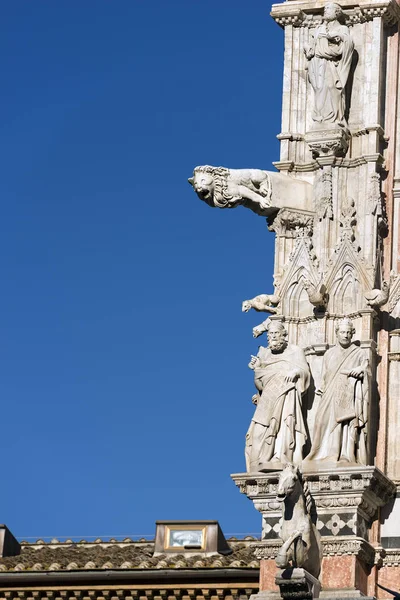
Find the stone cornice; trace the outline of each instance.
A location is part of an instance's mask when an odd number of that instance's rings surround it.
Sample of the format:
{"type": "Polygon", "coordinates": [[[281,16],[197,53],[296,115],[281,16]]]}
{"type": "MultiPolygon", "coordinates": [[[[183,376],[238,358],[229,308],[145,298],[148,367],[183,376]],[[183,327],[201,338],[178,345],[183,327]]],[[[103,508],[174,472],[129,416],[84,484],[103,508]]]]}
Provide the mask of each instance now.
{"type": "MultiPolygon", "coordinates": [[[[384,506],[396,492],[396,485],[375,467],[358,466],[342,468],[333,466],[329,469],[315,469],[312,464],[305,461],[303,465],[303,479],[312,497],[318,516],[318,526],[321,531],[321,535],[332,535],[335,539],[348,518],[345,514],[353,514],[352,521],[353,535],[367,537],[367,524],[376,518],[378,507],[384,506]],[[365,528],[355,527],[354,515],[358,515],[364,520],[365,528]],[[341,524],[341,519],[339,515],[343,515],[345,520],[341,524]],[[332,517],[331,521],[327,520],[328,513],[332,517]]],[[[280,471],[268,473],[245,473],[231,475],[234,481],[241,491],[253,502],[256,509],[262,513],[265,519],[279,517],[282,506],[276,498],[280,471]]]]}
{"type": "MultiPolygon", "coordinates": [[[[350,492],[369,492],[370,499],[377,506],[384,506],[397,490],[395,484],[384,475],[380,470],[373,466],[369,467],[356,466],[352,467],[340,468],[325,470],[303,470],[303,477],[308,483],[312,495],[327,495],[331,493],[350,492]]],[[[278,483],[279,471],[269,473],[251,473],[233,474],[232,478],[242,493],[246,494],[250,499],[275,497],[278,483]]]]}
{"type": "MultiPolygon", "coordinates": [[[[335,321],[347,317],[353,320],[360,318],[364,316],[361,310],[351,313],[331,313],[326,311],[323,318],[327,320],[331,320],[335,321]]],[[[317,317],[314,315],[310,315],[306,317],[292,317],[284,316],[285,323],[302,324],[308,324],[316,322],[321,320],[321,317],[317,317]]],[[[366,342],[369,347],[376,349],[376,342],[373,340],[364,340],[360,343],[366,342]]],[[[376,319],[378,318],[376,312],[370,309],[371,318],[376,319]]]]}
{"type": "MultiPolygon", "coordinates": [[[[330,164],[334,167],[336,166],[351,169],[370,163],[374,163],[381,167],[384,163],[384,158],[381,154],[377,153],[375,154],[358,156],[353,158],[331,157],[330,164]]],[[[292,161],[276,161],[272,163],[279,171],[304,172],[312,172],[320,169],[320,159],[316,160],[313,160],[307,163],[296,163],[292,161]]]]}
{"type": "Polygon", "coordinates": [[[381,561],[382,566],[392,567],[396,567],[400,566],[400,549],[380,549],[380,553],[381,561]]]}
{"type": "MultiPolygon", "coordinates": [[[[386,25],[391,26],[400,20],[400,8],[395,0],[380,0],[373,2],[359,2],[358,6],[354,7],[350,2],[341,2],[341,6],[345,13],[346,21],[348,26],[373,20],[375,18],[382,18],[386,25]]],[[[323,5],[316,5],[315,3],[307,2],[299,2],[276,4],[272,5],[271,16],[282,27],[289,26],[313,28],[322,23],[322,17],[323,5]]]]}
{"type": "MultiPolygon", "coordinates": [[[[356,537],[337,536],[333,539],[322,539],[323,556],[355,555],[364,562],[370,565],[374,565],[380,558],[381,549],[376,549],[364,539],[356,537]]],[[[259,560],[268,560],[275,559],[282,544],[281,539],[272,541],[254,543],[254,555],[259,560]]],[[[400,563],[400,551],[396,551],[393,556],[398,558],[400,563]]]]}

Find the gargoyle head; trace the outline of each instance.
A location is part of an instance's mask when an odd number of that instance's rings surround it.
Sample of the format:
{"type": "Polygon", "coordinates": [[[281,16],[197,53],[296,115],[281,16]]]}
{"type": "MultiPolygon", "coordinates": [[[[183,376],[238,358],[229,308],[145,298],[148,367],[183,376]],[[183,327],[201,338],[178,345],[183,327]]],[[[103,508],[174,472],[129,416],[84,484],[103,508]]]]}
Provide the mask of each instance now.
{"type": "Polygon", "coordinates": [[[247,300],[242,302],[242,312],[246,312],[246,313],[250,311],[252,307],[250,301],[247,300]]]}
{"type": "Polygon", "coordinates": [[[214,186],[214,178],[213,174],[207,172],[201,168],[196,168],[193,173],[193,177],[189,178],[188,181],[193,187],[199,198],[204,201],[211,206],[213,206],[214,186]]]}

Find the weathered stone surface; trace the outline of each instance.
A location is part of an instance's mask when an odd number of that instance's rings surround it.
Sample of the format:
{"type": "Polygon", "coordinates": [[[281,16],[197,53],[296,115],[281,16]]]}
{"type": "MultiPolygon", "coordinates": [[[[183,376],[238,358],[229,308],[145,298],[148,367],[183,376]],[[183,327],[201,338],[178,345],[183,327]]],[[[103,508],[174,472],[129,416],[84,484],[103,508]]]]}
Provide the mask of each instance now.
{"type": "MultiPolygon", "coordinates": [[[[272,5],[272,16],[283,29],[285,39],[280,157],[274,164],[287,181],[306,181],[313,194],[295,205],[293,188],[288,188],[284,201],[271,201],[269,212],[256,201],[256,213],[267,217],[268,228],[275,234],[274,282],[265,282],[265,289],[273,289],[273,302],[267,294],[244,306],[271,314],[252,330],[255,338],[265,333],[278,318],[287,330],[287,343],[303,350],[310,370],[310,382],[300,394],[293,418],[296,442],[290,447],[290,459],[299,464],[300,446],[304,476],[315,505],[317,527],[324,545],[323,585],[335,596],[376,595],[380,568],[397,569],[393,562],[383,567],[380,543],[392,552],[400,536],[394,524],[399,508],[400,492],[379,519],[379,509],[393,497],[395,486],[385,475],[390,476],[400,487],[400,455],[396,449],[400,420],[400,144],[399,30],[400,6],[393,0],[360,0],[332,5],[318,0],[302,0],[272,5]]],[[[265,430],[250,430],[249,437],[257,438],[257,452],[252,454],[253,445],[248,443],[248,473],[233,477],[263,516],[262,545],[256,550],[264,561],[273,560],[280,543],[280,509],[275,497],[279,473],[261,474],[261,467],[282,469],[286,462],[275,447],[282,424],[280,410],[271,437],[263,435],[271,425],[271,404],[263,402],[257,417],[265,430]]],[[[281,386],[275,397],[286,407],[285,386],[281,386]]],[[[250,366],[259,368],[267,350],[263,349],[250,366]]],[[[241,203],[250,207],[246,195],[237,194],[241,203]]],[[[260,393],[252,397],[255,404],[263,397],[260,393]]],[[[267,389],[266,380],[258,392],[267,389]]],[[[269,586],[273,572],[268,571],[269,586]]]]}
{"type": "Polygon", "coordinates": [[[253,169],[228,169],[224,167],[215,167],[207,165],[195,168],[193,175],[189,180],[199,198],[212,207],[225,208],[234,208],[240,205],[246,206],[259,215],[266,216],[276,213],[280,208],[287,207],[312,210],[312,187],[310,183],[277,173],[253,169]]]}
{"type": "Polygon", "coordinates": [[[346,86],[351,67],[354,49],[354,43],[349,29],[344,23],[345,18],[341,7],[334,3],[327,3],[324,8],[322,20],[322,24],[315,28],[309,42],[304,48],[305,55],[308,62],[308,78],[314,93],[314,99],[312,117],[314,128],[325,128],[329,123],[339,128],[347,128],[346,111],[346,86]]]}
{"type": "Polygon", "coordinates": [[[303,568],[296,568],[292,569],[281,570],[277,575],[275,581],[279,587],[281,596],[285,600],[295,599],[300,600],[311,600],[319,597],[321,585],[319,581],[303,568]]]}
{"type": "Polygon", "coordinates": [[[306,460],[319,465],[330,465],[333,469],[339,464],[345,466],[358,463],[364,465],[368,464],[367,447],[367,432],[370,397],[370,380],[369,362],[363,350],[352,342],[352,338],[355,332],[352,321],[348,319],[343,319],[336,324],[337,345],[325,352],[322,368],[321,383],[315,393],[317,402],[316,415],[316,421],[311,450],[306,460]]]}
{"type": "Polygon", "coordinates": [[[253,397],[256,409],[246,436],[246,465],[248,472],[268,470],[275,470],[288,461],[300,464],[303,457],[303,448],[307,438],[307,434],[302,415],[301,398],[308,388],[310,380],[310,372],[303,350],[297,346],[286,344],[287,333],[281,321],[271,321],[268,326],[269,348],[260,347],[257,356],[252,356],[249,366],[254,372],[254,380],[259,394],[253,397]]]}
{"type": "Polygon", "coordinates": [[[281,569],[288,569],[294,567],[303,569],[314,578],[319,577],[322,555],[322,549],[320,535],[312,518],[313,506],[313,501],[308,489],[304,484],[300,471],[292,465],[286,465],[280,475],[278,484],[277,497],[282,504],[282,522],[280,532],[280,537],[283,543],[278,552],[275,559],[277,566],[281,569]]]}
{"type": "MultiPolygon", "coordinates": [[[[322,538],[324,554],[355,551],[359,553],[361,548],[368,548],[369,531],[372,523],[378,516],[378,508],[388,503],[395,493],[396,487],[378,468],[358,466],[344,468],[308,470],[304,467],[302,477],[307,488],[314,514],[317,529],[322,538]],[[330,546],[326,546],[329,540],[330,546]]],[[[261,542],[256,544],[256,555],[259,559],[274,558],[276,550],[281,542],[280,534],[281,506],[277,499],[280,472],[273,473],[248,473],[231,475],[239,489],[253,502],[255,507],[262,515],[263,528],[261,542]]],[[[374,551],[370,560],[367,549],[362,555],[365,562],[374,562],[374,551]]],[[[313,463],[307,463],[309,468],[313,463]]]]}

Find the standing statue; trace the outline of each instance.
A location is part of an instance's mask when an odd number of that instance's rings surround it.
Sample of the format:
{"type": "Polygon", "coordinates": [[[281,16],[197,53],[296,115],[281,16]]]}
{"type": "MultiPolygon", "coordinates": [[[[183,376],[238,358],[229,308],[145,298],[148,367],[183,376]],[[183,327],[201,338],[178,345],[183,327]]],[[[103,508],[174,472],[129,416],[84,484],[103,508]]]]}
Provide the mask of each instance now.
{"type": "Polygon", "coordinates": [[[304,51],[308,62],[308,77],[314,92],[314,106],[312,117],[318,128],[324,128],[329,124],[334,124],[341,127],[346,128],[345,107],[346,102],[345,93],[345,87],[348,79],[354,48],[354,43],[350,35],[349,28],[343,24],[344,15],[340,6],[334,3],[329,3],[325,5],[323,16],[323,23],[315,29],[315,33],[311,45],[305,47],[304,51]]]}
{"type": "Polygon", "coordinates": [[[257,357],[252,356],[249,366],[254,372],[255,385],[259,393],[252,397],[256,409],[246,436],[246,467],[248,472],[275,470],[289,461],[300,465],[303,457],[303,447],[307,439],[306,429],[302,412],[302,396],[308,388],[310,381],[310,373],[304,352],[300,347],[287,344],[287,332],[282,322],[273,320],[269,322],[267,329],[269,348],[260,347],[257,357]]]}
{"type": "Polygon", "coordinates": [[[302,567],[317,579],[320,572],[322,556],[322,547],[319,533],[311,518],[312,500],[307,484],[303,483],[302,476],[297,467],[291,464],[287,464],[280,475],[277,492],[277,497],[282,503],[282,522],[280,534],[283,543],[276,557],[276,565],[281,569],[302,567]]]}
{"type": "Polygon", "coordinates": [[[321,386],[316,392],[319,403],[316,410],[314,431],[311,450],[306,461],[316,461],[339,462],[367,465],[367,431],[369,396],[369,362],[361,348],[351,341],[355,331],[351,319],[345,318],[336,325],[337,344],[326,352],[323,360],[321,386]]]}

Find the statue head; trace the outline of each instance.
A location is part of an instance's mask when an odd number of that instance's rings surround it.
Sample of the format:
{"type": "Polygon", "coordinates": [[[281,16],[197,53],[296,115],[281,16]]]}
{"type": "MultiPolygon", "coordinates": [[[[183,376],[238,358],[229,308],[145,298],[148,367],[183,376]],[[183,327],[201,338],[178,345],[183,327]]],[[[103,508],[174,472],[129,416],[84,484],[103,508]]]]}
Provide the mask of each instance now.
{"type": "Polygon", "coordinates": [[[335,329],[336,336],[339,344],[344,348],[346,348],[350,346],[355,330],[353,322],[347,317],[337,322],[335,329]]]}
{"type": "Polygon", "coordinates": [[[336,20],[342,22],[344,21],[344,14],[341,8],[338,4],[334,3],[327,3],[324,8],[324,10],[323,17],[325,21],[332,21],[336,20]]]}
{"type": "Polygon", "coordinates": [[[269,347],[273,353],[277,353],[281,352],[286,348],[287,344],[287,332],[282,322],[273,320],[268,324],[267,328],[267,332],[269,347]]]}

